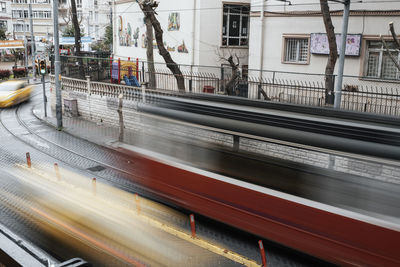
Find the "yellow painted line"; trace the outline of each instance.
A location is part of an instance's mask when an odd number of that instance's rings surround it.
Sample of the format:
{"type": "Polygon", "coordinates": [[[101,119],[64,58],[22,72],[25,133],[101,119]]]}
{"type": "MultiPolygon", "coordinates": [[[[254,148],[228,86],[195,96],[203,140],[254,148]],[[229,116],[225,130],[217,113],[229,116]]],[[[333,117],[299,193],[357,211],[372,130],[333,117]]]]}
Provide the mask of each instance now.
{"type": "MultiPolygon", "coordinates": [[[[139,214],[132,209],[127,208],[117,203],[109,201],[105,201],[101,198],[95,196],[91,193],[87,193],[86,191],[82,191],[82,193],[86,193],[87,196],[96,200],[94,203],[100,204],[99,201],[103,202],[105,204],[111,205],[121,211],[121,212],[128,213],[138,218],[142,221],[154,227],[172,235],[186,241],[198,246],[211,252],[219,255],[229,259],[240,264],[251,267],[257,267],[261,266],[257,262],[232,251],[226,249],[217,245],[211,243],[198,237],[193,238],[191,235],[159,221],[142,214],[142,213],[139,214]]],[[[23,164],[17,164],[17,166],[34,173],[44,178],[57,183],[57,180],[56,176],[53,177],[44,172],[34,168],[34,167],[29,168],[23,164]]],[[[62,184],[65,186],[74,186],[62,180],[62,181],[58,183],[62,184]]],[[[134,197],[131,198],[134,200],[134,197]]]]}

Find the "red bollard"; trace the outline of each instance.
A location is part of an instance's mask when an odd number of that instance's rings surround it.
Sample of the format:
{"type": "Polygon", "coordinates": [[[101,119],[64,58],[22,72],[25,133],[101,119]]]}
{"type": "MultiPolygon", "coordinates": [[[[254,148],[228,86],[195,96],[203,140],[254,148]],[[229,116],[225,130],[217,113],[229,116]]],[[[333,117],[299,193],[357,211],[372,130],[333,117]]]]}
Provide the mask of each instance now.
{"type": "Polygon", "coordinates": [[[57,163],[54,163],[54,167],[57,179],[59,182],[61,179],[60,172],[59,171],[59,167],[57,163]]]}
{"type": "Polygon", "coordinates": [[[94,195],[96,195],[96,178],[92,178],[92,190],[94,195]]]}
{"type": "Polygon", "coordinates": [[[190,214],[190,222],[191,228],[192,238],[195,238],[196,237],[196,233],[195,222],[194,215],[192,214],[190,214]]]}
{"type": "Polygon", "coordinates": [[[135,196],[136,208],[139,215],[141,211],[140,204],[140,200],[138,194],[133,195],[135,196]]]}
{"type": "Polygon", "coordinates": [[[138,73],[139,65],[139,60],[137,57],[136,62],[136,78],[139,82],[139,71],[138,73]]]}
{"type": "Polygon", "coordinates": [[[263,244],[262,240],[259,240],[258,243],[259,244],[260,252],[262,260],[262,265],[263,267],[267,267],[266,260],[265,250],[263,244]]]}
{"type": "Polygon", "coordinates": [[[31,162],[30,153],[28,152],[27,151],[26,156],[27,164],[28,168],[31,168],[31,162]]]}
{"type": "Polygon", "coordinates": [[[121,62],[119,57],[118,59],[118,84],[120,84],[120,76],[121,72],[120,74],[121,62]]]}
{"type": "Polygon", "coordinates": [[[110,80],[111,84],[113,81],[112,77],[113,67],[113,59],[110,55],[110,80]]]}

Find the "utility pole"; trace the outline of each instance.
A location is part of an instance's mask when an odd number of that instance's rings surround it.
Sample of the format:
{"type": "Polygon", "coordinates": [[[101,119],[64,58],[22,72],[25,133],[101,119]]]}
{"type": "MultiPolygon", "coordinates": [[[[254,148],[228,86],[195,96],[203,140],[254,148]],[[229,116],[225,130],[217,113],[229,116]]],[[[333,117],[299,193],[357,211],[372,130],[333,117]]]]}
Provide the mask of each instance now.
{"type": "Polygon", "coordinates": [[[60,61],[59,46],[59,42],[58,11],[59,1],[57,0],[53,0],[53,14],[54,32],[53,36],[54,42],[55,64],[55,78],[56,100],[56,110],[57,128],[58,130],[62,130],[63,125],[62,120],[62,109],[61,90],[61,86],[60,82],[61,77],[60,73],[61,73],[60,67],[61,67],[60,61]]]}
{"type": "Polygon", "coordinates": [[[25,9],[23,9],[22,12],[22,20],[21,20],[23,24],[22,23],[24,34],[24,39],[25,57],[25,66],[27,81],[29,85],[28,63],[28,50],[27,48],[28,44],[26,34],[25,14],[25,9]]]}
{"type": "Polygon", "coordinates": [[[335,89],[335,95],[334,108],[339,109],[340,109],[341,103],[341,98],[343,78],[344,67],[345,57],[347,38],[348,25],[350,9],[350,0],[346,0],[343,2],[344,6],[343,19],[342,25],[341,40],[341,47],[339,59],[338,74],[335,89]]]}
{"type": "Polygon", "coordinates": [[[29,12],[30,24],[31,42],[32,61],[32,69],[33,73],[34,81],[36,80],[36,66],[35,62],[36,56],[36,49],[35,38],[33,32],[33,19],[32,6],[31,4],[32,0],[30,0],[29,3],[29,12]]]}
{"type": "MultiPolygon", "coordinates": [[[[113,31],[114,31],[113,20],[113,9],[111,4],[110,11],[110,24],[112,28],[112,34],[114,34],[113,31]]],[[[110,45],[110,54],[113,54],[113,48],[114,38],[112,38],[112,41],[110,45]]]]}

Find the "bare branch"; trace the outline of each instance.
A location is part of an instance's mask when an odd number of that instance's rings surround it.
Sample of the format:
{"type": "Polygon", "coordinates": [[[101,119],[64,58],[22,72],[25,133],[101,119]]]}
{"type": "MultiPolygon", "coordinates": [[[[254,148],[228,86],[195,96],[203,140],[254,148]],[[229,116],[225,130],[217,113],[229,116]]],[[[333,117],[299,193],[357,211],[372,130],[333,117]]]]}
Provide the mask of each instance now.
{"type": "Polygon", "coordinates": [[[400,49],[400,43],[395,32],[394,26],[392,21],[391,23],[390,21],[389,25],[390,31],[392,35],[392,37],[394,41],[397,46],[398,49],[400,49]]]}
{"type": "Polygon", "coordinates": [[[388,52],[389,57],[395,65],[398,70],[400,71],[400,65],[396,58],[393,55],[390,51],[385,40],[384,39],[382,35],[380,35],[380,37],[384,47],[385,47],[387,54],[388,52]]]}

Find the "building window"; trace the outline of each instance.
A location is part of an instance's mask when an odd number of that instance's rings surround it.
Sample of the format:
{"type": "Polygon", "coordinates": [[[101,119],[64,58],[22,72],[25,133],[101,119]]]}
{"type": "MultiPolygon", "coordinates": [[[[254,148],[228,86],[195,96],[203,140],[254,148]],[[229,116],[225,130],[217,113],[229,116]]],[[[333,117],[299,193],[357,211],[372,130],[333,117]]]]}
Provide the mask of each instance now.
{"type": "Polygon", "coordinates": [[[1,12],[6,13],[6,2],[0,2],[0,4],[1,12]]]}
{"type": "Polygon", "coordinates": [[[242,5],[224,4],[223,7],[223,18],[222,41],[222,46],[248,46],[249,20],[249,16],[250,6],[241,4],[242,5]]]}
{"type": "Polygon", "coordinates": [[[34,12],[33,10],[33,18],[42,19],[46,19],[51,18],[51,11],[39,11],[35,10],[34,12]]]}
{"type": "Polygon", "coordinates": [[[0,28],[7,30],[7,21],[3,20],[0,20],[0,28]]]}
{"type": "Polygon", "coordinates": [[[30,17],[28,15],[28,10],[12,10],[12,18],[26,18],[30,17]]]}
{"type": "Polygon", "coordinates": [[[27,24],[23,25],[25,24],[13,24],[13,31],[16,32],[29,32],[29,25],[27,24]]]}
{"type": "MultiPolygon", "coordinates": [[[[366,66],[364,75],[367,77],[374,78],[386,79],[399,80],[400,78],[399,72],[389,56],[381,41],[367,41],[366,66]]],[[[400,57],[399,51],[396,48],[396,44],[392,41],[386,41],[389,50],[394,57],[399,61],[400,57]]]]}
{"type": "Polygon", "coordinates": [[[12,0],[12,3],[15,4],[27,4],[27,0],[12,0]]]}
{"type": "Polygon", "coordinates": [[[306,64],[308,63],[309,53],[309,39],[307,38],[298,38],[284,37],[284,59],[283,61],[287,63],[295,63],[306,64]]]}
{"type": "Polygon", "coordinates": [[[77,8],[82,8],[82,0],[77,0],[76,2],[77,8]]]}
{"type": "Polygon", "coordinates": [[[31,0],[31,3],[34,4],[50,4],[50,0],[31,0]]]}

